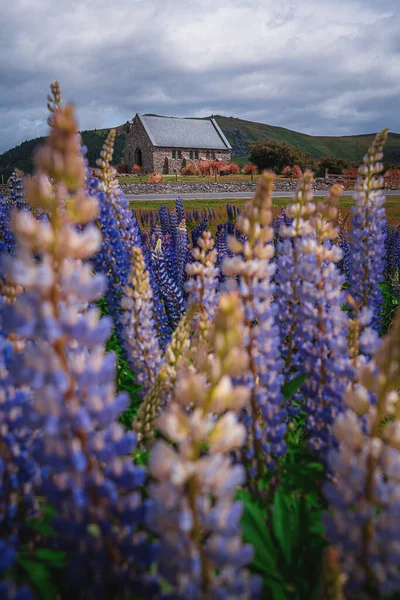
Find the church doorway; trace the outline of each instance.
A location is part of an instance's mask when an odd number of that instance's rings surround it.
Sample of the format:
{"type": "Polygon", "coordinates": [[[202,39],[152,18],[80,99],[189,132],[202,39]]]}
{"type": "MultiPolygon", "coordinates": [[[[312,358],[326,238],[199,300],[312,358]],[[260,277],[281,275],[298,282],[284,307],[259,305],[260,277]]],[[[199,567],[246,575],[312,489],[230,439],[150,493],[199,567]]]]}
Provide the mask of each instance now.
{"type": "Polygon", "coordinates": [[[141,167],[143,166],[142,157],[142,152],[140,148],[136,148],[135,153],[135,164],[136,164],[141,167]]]}
{"type": "Polygon", "coordinates": [[[163,168],[163,174],[169,174],[169,164],[168,157],[165,157],[163,168]]]}

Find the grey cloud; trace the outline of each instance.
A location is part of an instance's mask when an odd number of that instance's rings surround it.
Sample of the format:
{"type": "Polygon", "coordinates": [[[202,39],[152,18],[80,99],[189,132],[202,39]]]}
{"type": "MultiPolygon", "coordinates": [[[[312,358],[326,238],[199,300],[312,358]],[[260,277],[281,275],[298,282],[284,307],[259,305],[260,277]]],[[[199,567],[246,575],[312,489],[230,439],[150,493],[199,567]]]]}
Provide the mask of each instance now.
{"type": "Polygon", "coordinates": [[[73,100],[77,107],[79,125],[83,129],[120,125],[139,111],[178,116],[221,114],[269,123],[312,134],[341,135],[372,132],[389,125],[392,131],[400,131],[400,118],[397,108],[400,89],[400,49],[397,35],[400,22],[396,0],[381,0],[379,5],[371,0],[283,0],[278,4],[272,0],[203,0],[201,6],[193,0],[137,0],[119,0],[111,6],[104,0],[70,1],[68,5],[52,0],[37,0],[30,20],[25,19],[24,0],[16,0],[5,13],[0,44],[2,63],[0,67],[0,152],[47,131],[46,97],[49,83],[56,77],[60,80],[65,100],[73,100]]]}

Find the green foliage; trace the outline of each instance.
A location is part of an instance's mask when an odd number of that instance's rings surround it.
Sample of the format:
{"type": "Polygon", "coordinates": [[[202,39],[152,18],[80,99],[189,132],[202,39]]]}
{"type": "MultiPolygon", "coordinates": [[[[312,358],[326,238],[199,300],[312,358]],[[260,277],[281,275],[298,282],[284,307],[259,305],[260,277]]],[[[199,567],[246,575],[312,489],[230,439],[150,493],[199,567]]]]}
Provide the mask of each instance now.
{"type": "Polygon", "coordinates": [[[251,144],[250,149],[250,161],[256,165],[259,171],[266,169],[270,169],[277,173],[281,172],[284,167],[296,164],[300,166],[303,170],[306,168],[315,168],[315,163],[309,154],[304,152],[293,146],[291,146],[285,142],[279,142],[274,140],[266,139],[264,141],[251,144]]]}
{"type": "Polygon", "coordinates": [[[290,448],[285,466],[281,469],[278,477],[279,483],[271,501],[264,505],[254,500],[248,491],[240,490],[236,496],[244,503],[244,510],[241,522],[244,541],[251,543],[254,548],[254,558],[251,566],[252,570],[262,576],[265,588],[265,598],[272,598],[278,600],[301,600],[305,598],[316,599],[317,595],[322,563],[322,552],[325,546],[324,531],[322,520],[322,514],[325,506],[320,495],[320,484],[323,476],[322,467],[308,456],[304,448],[300,454],[290,448]]]}
{"type": "MultiPolygon", "coordinates": [[[[0,155],[0,176],[3,175],[5,183],[16,166],[27,174],[33,173],[33,157],[35,149],[44,143],[46,137],[40,137],[25,142],[7,151],[0,155]]],[[[89,130],[81,132],[82,140],[82,144],[86,146],[88,150],[86,157],[88,159],[90,167],[96,167],[96,160],[99,156],[110,129],[104,129],[102,130],[89,130]]],[[[120,164],[123,160],[125,140],[125,135],[123,127],[118,127],[115,142],[112,164],[120,164]]]]}
{"type": "Polygon", "coordinates": [[[330,174],[342,174],[346,169],[353,168],[358,168],[358,163],[353,163],[350,161],[343,158],[339,158],[334,156],[324,156],[319,159],[316,175],[322,177],[325,175],[326,168],[330,174]]]}
{"type": "Polygon", "coordinates": [[[381,309],[381,335],[386,334],[390,329],[397,309],[400,304],[400,298],[396,295],[394,293],[391,287],[390,283],[386,282],[380,286],[381,288],[383,299],[383,303],[381,309]]]}

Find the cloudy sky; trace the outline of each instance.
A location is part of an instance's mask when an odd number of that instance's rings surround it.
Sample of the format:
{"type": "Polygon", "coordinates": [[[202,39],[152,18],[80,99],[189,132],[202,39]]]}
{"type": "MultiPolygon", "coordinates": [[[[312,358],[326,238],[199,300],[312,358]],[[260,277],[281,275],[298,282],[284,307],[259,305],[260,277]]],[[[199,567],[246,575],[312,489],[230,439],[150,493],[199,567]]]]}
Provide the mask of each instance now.
{"type": "Polygon", "coordinates": [[[400,89],[400,19],[397,0],[173,0],[67,0],[34,0],[15,0],[6,3],[2,16],[2,33],[0,39],[0,153],[26,140],[47,133],[46,97],[49,83],[56,78],[61,82],[64,100],[75,102],[81,130],[121,125],[137,112],[149,112],[172,116],[203,116],[221,114],[277,125],[312,134],[340,135],[374,132],[385,126],[400,133],[399,93],[400,89]]]}

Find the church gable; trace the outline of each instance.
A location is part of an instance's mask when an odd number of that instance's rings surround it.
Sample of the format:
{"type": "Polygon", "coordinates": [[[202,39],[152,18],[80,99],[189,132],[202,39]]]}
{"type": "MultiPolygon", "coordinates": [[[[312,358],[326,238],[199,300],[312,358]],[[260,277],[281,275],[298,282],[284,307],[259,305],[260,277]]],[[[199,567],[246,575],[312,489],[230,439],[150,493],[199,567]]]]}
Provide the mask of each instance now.
{"type": "Polygon", "coordinates": [[[126,124],[125,164],[130,168],[136,163],[140,165],[145,172],[155,171],[162,173],[171,173],[180,172],[188,161],[197,163],[201,160],[211,160],[230,161],[231,146],[214,119],[183,119],[145,115],[137,113],[132,121],[126,124]]]}

